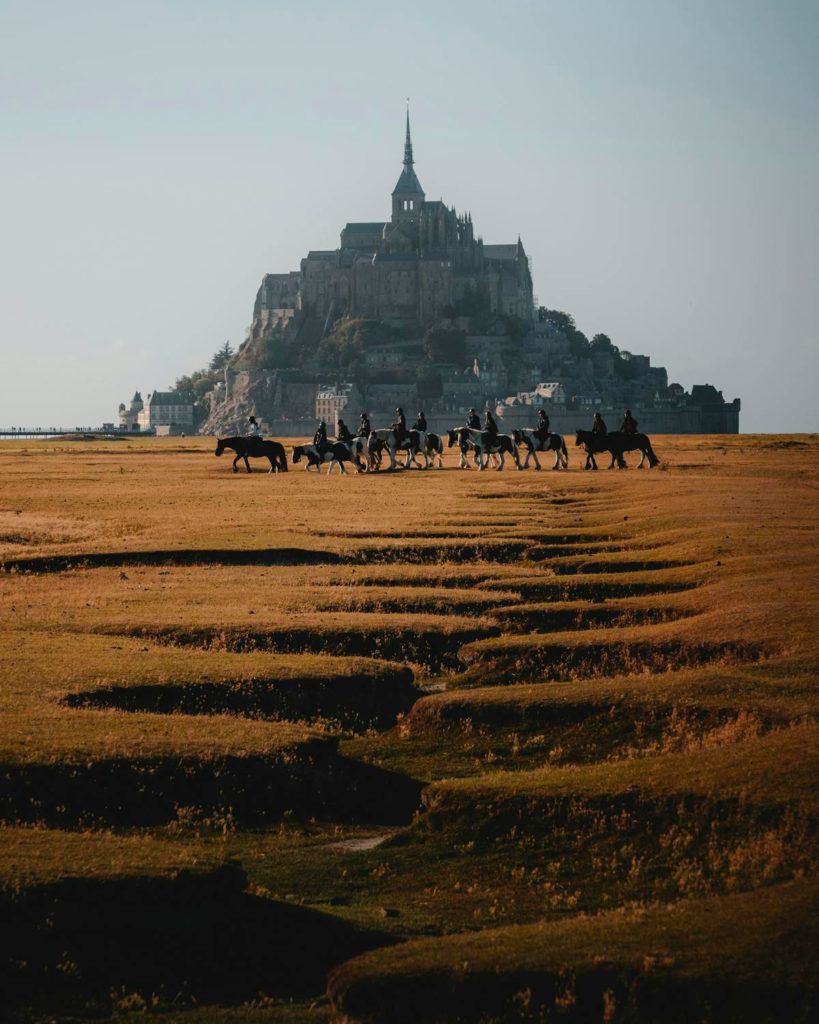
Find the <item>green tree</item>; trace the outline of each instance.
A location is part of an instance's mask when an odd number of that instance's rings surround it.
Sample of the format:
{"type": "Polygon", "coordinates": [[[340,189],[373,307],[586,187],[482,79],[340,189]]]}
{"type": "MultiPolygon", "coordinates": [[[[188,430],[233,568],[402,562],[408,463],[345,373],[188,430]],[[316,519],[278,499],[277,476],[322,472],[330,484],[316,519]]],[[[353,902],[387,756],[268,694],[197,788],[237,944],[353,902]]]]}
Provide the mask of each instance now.
{"type": "Polygon", "coordinates": [[[226,341],[224,345],[214,354],[209,364],[210,371],[220,372],[227,364],[234,353],[229,341],[226,341]]]}

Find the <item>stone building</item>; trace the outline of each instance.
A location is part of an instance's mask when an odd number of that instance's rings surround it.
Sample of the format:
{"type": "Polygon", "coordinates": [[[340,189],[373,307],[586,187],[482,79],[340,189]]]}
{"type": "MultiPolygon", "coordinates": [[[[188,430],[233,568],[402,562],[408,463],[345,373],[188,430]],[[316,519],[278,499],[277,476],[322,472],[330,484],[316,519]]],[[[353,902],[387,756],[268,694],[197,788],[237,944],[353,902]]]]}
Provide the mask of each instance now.
{"type": "Polygon", "coordinates": [[[128,408],[122,402],[119,407],[119,429],[133,432],[151,432],[163,434],[188,432],[192,429],[194,422],[194,411],[193,404],[182,400],[175,391],[162,392],[149,393],[144,403],[139,392],[136,392],[128,408]]]}
{"type": "Polygon", "coordinates": [[[346,223],[337,250],[312,250],[301,261],[299,271],[266,275],[258,292],[254,312],[255,324],[283,321],[299,312],[329,325],[341,315],[398,321],[409,325],[433,323],[469,295],[479,296],[490,311],[531,320],[533,297],[529,262],[520,238],[509,244],[489,245],[475,235],[471,214],[460,214],[439,200],[428,201],[414,169],[409,117],[407,113],[403,169],[392,192],[390,220],[346,223]]]}
{"type": "Polygon", "coordinates": [[[339,417],[344,418],[348,428],[359,419],[362,396],[354,384],[349,382],[336,385],[321,385],[316,392],[315,415],[317,420],[324,420],[332,432],[336,431],[339,417]]]}
{"type": "Polygon", "coordinates": [[[132,432],[140,430],[139,416],[143,409],[143,401],[140,392],[136,391],[128,407],[124,403],[120,403],[118,410],[118,417],[119,429],[132,432]]]}

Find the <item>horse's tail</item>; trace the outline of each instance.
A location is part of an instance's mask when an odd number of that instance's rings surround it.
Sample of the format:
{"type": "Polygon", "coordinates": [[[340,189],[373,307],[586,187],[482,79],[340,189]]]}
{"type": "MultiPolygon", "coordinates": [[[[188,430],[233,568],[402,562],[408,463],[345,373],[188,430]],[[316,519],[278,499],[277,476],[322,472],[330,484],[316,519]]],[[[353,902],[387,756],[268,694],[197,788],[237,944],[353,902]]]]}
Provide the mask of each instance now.
{"type": "Polygon", "coordinates": [[[278,467],[279,471],[284,472],[288,471],[287,459],[285,449],[281,445],[277,457],[278,467]]]}
{"type": "Polygon", "coordinates": [[[561,435],[561,451],[564,458],[568,463],[568,455],[567,448],[565,442],[565,438],[561,435]]]}

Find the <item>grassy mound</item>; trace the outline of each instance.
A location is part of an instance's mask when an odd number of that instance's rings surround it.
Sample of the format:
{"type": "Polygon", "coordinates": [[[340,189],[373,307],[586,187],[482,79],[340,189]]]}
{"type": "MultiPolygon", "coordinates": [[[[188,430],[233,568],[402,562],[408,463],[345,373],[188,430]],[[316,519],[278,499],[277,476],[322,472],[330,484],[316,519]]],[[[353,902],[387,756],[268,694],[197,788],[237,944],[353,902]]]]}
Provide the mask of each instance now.
{"type": "Polygon", "coordinates": [[[819,907],[819,887],[814,879],[753,893],[579,917],[567,920],[423,940],[373,952],[341,965],[331,973],[328,988],[334,1007],[352,1022],[429,1022],[505,1020],[657,1020],[683,1022],[694,1020],[808,1021],[819,1009],[819,979],[813,954],[817,937],[816,912],[819,907]]]}

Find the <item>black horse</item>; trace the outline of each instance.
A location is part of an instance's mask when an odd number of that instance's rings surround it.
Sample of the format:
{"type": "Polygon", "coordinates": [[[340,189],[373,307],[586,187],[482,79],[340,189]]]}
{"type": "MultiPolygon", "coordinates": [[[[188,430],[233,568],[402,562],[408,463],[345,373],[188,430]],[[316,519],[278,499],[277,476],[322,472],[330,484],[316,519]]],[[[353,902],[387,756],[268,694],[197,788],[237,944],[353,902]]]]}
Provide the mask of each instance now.
{"type": "Polygon", "coordinates": [[[611,462],[608,468],[613,470],[616,460],[619,468],[628,468],[622,455],[626,451],[639,450],[642,454],[637,468],[642,468],[644,460],[648,458],[650,468],[658,465],[659,460],[653,450],[650,440],[647,435],[641,433],[629,434],[622,432],[613,432],[603,435],[596,434],[591,431],[577,429],[576,434],[576,446],[585,446],[587,457],[585,468],[598,469],[597,464],[594,458],[595,453],[607,452],[611,453],[611,462]]]}
{"type": "Polygon", "coordinates": [[[264,439],[242,436],[232,436],[224,438],[218,438],[215,452],[215,456],[221,456],[225,449],[232,449],[236,454],[232,466],[234,473],[238,471],[237,464],[239,459],[243,459],[248,473],[252,472],[247,459],[251,458],[266,457],[270,463],[270,472],[287,472],[288,468],[284,447],[278,442],[264,439]]]}

